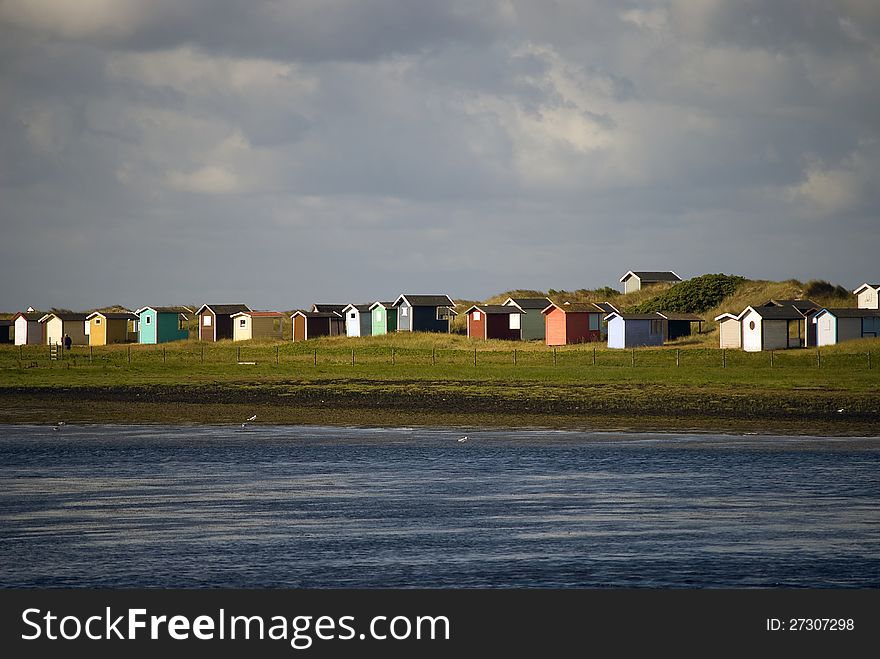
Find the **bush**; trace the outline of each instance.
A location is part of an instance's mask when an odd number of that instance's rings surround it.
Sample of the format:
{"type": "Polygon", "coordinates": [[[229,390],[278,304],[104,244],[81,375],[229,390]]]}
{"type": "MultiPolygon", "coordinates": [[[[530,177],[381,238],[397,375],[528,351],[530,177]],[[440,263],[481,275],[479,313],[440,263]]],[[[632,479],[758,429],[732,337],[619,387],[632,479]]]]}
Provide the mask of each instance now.
{"type": "Polygon", "coordinates": [[[721,274],[707,274],[684,281],[676,284],[663,293],[634,307],[631,311],[637,313],[649,313],[659,311],[667,311],[685,313],[699,313],[719,306],[725,297],[732,295],[741,284],[747,280],[743,277],[721,274]]]}
{"type": "Polygon", "coordinates": [[[823,280],[809,280],[804,287],[804,293],[807,298],[818,297],[827,297],[847,299],[850,297],[850,291],[839,285],[835,285],[823,280]]]}

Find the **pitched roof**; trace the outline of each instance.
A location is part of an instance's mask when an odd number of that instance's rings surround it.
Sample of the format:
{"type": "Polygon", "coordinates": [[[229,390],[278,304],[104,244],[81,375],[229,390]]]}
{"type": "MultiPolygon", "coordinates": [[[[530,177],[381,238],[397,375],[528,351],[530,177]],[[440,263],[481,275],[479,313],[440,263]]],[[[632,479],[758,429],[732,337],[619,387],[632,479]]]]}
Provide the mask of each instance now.
{"type": "Polygon", "coordinates": [[[224,315],[230,315],[241,312],[250,312],[251,310],[247,305],[241,304],[221,304],[217,305],[213,304],[203,304],[196,313],[201,314],[203,310],[207,308],[215,314],[224,315]]]}
{"type": "Polygon", "coordinates": [[[103,312],[97,311],[88,315],[87,319],[97,316],[101,316],[109,320],[138,320],[138,316],[132,312],[103,312]]]}
{"type": "Polygon", "coordinates": [[[801,320],[806,316],[796,308],[792,306],[763,306],[753,307],[749,306],[737,318],[742,319],[750,310],[755,312],[764,319],[773,320],[801,320]]]}
{"type": "Polygon", "coordinates": [[[549,313],[552,308],[559,309],[566,313],[605,313],[604,309],[593,303],[563,303],[561,304],[551,303],[543,309],[543,313],[549,313]]]}
{"type": "Polygon", "coordinates": [[[619,310],[615,306],[610,303],[606,302],[598,302],[593,304],[597,307],[607,313],[617,312],[619,310]]]}
{"type": "Polygon", "coordinates": [[[401,301],[404,300],[411,306],[434,306],[455,307],[455,304],[448,295],[421,295],[401,294],[394,303],[394,306],[399,306],[401,301]]]}
{"type": "Polygon", "coordinates": [[[652,313],[644,314],[614,312],[608,315],[608,318],[615,316],[622,318],[624,320],[630,320],[634,321],[641,320],[661,320],[664,318],[658,313],[652,313]]]}
{"type": "Polygon", "coordinates": [[[377,301],[369,306],[370,311],[378,306],[380,306],[385,309],[394,308],[394,301],[377,301]]]}
{"type": "Polygon", "coordinates": [[[298,315],[311,319],[312,318],[321,318],[342,319],[342,317],[339,313],[331,311],[332,312],[319,312],[300,310],[298,310],[291,314],[291,318],[298,315]]]}
{"type": "Polygon", "coordinates": [[[737,320],[738,316],[734,314],[730,313],[724,313],[714,318],[715,321],[720,321],[726,319],[730,319],[737,320]]]}
{"type": "Polygon", "coordinates": [[[804,311],[812,309],[821,309],[822,307],[814,301],[807,299],[803,300],[799,299],[772,299],[763,305],[763,307],[776,306],[781,307],[788,306],[793,307],[801,311],[804,311]]]}
{"type": "Polygon", "coordinates": [[[332,312],[340,313],[346,308],[347,304],[336,304],[314,303],[311,310],[313,312],[329,313],[332,312]]]}
{"type": "Polygon", "coordinates": [[[465,312],[467,314],[474,310],[478,310],[488,314],[502,314],[504,315],[519,314],[523,313],[522,309],[516,306],[510,305],[474,305],[465,312]]]}
{"type": "Polygon", "coordinates": [[[865,282],[853,291],[853,294],[859,295],[863,290],[867,288],[871,288],[876,290],[880,290],[880,284],[874,284],[865,282]]]}
{"type": "Polygon", "coordinates": [[[524,310],[528,309],[541,310],[545,309],[551,302],[548,298],[544,297],[536,298],[514,298],[510,297],[502,304],[507,305],[514,304],[524,310]]]}
{"type": "Polygon", "coordinates": [[[671,321],[679,321],[702,322],[704,321],[704,319],[692,313],[679,313],[662,311],[658,314],[664,318],[671,321]]]}
{"type": "Polygon", "coordinates": [[[177,307],[170,307],[166,306],[162,307],[155,307],[145,306],[135,311],[135,313],[139,314],[147,310],[152,310],[159,314],[170,313],[185,314],[189,314],[193,313],[193,310],[183,306],[177,307]]]}
{"type": "Polygon", "coordinates": [[[285,315],[280,312],[274,311],[245,311],[234,314],[233,313],[233,317],[239,316],[262,317],[282,317],[285,315]]]}
{"type": "Polygon", "coordinates": [[[350,309],[354,309],[361,313],[367,313],[371,310],[372,306],[371,304],[350,304],[345,306],[342,311],[346,312],[350,309]]]}
{"type": "Polygon", "coordinates": [[[642,281],[658,282],[665,281],[681,281],[681,279],[674,271],[634,271],[630,270],[621,277],[619,281],[623,282],[631,276],[636,276],[642,281]]]}
{"type": "Polygon", "coordinates": [[[40,321],[46,315],[46,312],[38,311],[32,312],[17,312],[12,318],[13,321],[20,317],[24,317],[28,322],[36,321],[40,321]]]}
{"type": "Polygon", "coordinates": [[[40,318],[40,322],[46,321],[51,317],[56,317],[65,322],[85,321],[87,318],[87,314],[83,313],[63,312],[49,312],[40,318]]]}
{"type": "Polygon", "coordinates": [[[857,308],[824,308],[815,316],[817,317],[826,314],[832,315],[837,318],[855,318],[876,317],[880,317],[880,310],[876,310],[857,308]]]}
{"type": "Polygon", "coordinates": [[[11,319],[0,319],[0,326],[12,326],[13,324],[13,320],[11,319]]]}

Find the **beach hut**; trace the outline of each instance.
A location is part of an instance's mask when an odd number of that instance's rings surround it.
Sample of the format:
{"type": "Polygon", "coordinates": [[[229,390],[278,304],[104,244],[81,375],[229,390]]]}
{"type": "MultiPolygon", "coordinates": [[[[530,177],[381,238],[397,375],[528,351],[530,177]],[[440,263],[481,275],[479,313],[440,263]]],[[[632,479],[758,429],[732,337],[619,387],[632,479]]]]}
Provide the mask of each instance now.
{"type": "Polygon", "coordinates": [[[604,312],[596,305],[592,303],[566,303],[560,304],[550,303],[542,312],[545,322],[545,345],[560,345],[599,341],[601,337],[601,320],[604,312]]]}
{"type": "Polygon", "coordinates": [[[43,334],[44,326],[40,321],[46,314],[44,312],[36,311],[31,308],[25,312],[19,312],[14,315],[12,319],[14,326],[14,341],[16,345],[37,345],[44,342],[43,334]]]}
{"type": "Polygon", "coordinates": [[[719,334],[720,348],[738,349],[742,347],[741,324],[737,316],[730,313],[724,313],[714,318],[719,327],[719,334]]]}
{"type": "Polygon", "coordinates": [[[282,339],[284,314],[274,311],[244,311],[232,315],[233,329],[233,341],[240,341],[256,339],[273,339],[278,340],[282,339]]]}
{"type": "Polygon", "coordinates": [[[665,325],[665,340],[670,341],[683,337],[692,335],[693,324],[698,324],[697,331],[700,332],[702,328],[703,319],[695,314],[687,313],[679,313],[662,311],[657,313],[667,321],[665,325]]]}
{"type": "Polygon", "coordinates": [[[807,317],[795,307],[790,306],[769,306],[747,307],[738,317],[741,326],[742,336],[742,349],[748,352],[752,352],[804,347],[805,341],[805,332],[804,325],[807,317]]]}
{"type": "Polygon", "coordinates": [[[14,321],[11,319],[0,319],[0,344],[5,343],[14,343],[14,321]]]}
{"type": "Polygon", "coordinates": [[[143,307],[135,312],[139,318],[139,343],[144,344],[155,344],[189,339],[189,314],[192,314],[192,310],[185,307],[143,307]]]}
{"type": "Polygon", "coordinates": [[[229,304],[213,305],[204,304],[197,312],[199,329],[198,336],[200,341],[212,342],[233,338],[233,328],[232,315],[242,312],[251,312],[250,308],[243,304],[229,304]]]}
{"type": "Polygon", "coordinates": [[[343,304],[334,304],[316,303],[312,305],[311,312],[328,313],[336,313],[342,316],[343,310],[349,305],[343,304]]]}
{"type": "Polygon", "coordinates": [[[92,346],[99,346],[111,344],[137,342],[137,333],[136,326],[140,316],[128,311],[118,312],[105,312],[97,311],[88,315],[89,331],[88,344],[92,346]]]}
{"type": "Polygon", "coordinates": [[[683,280],[673,271],[628,271],[619,280],[623,285],[623,291],[625,294],[641,290],[642,288],[660,283],[677,283],[683,280]]]}
{"type": "Polygon", "coordinates": [[[858,304],[858,308],[863,309],[867,309],[880,310],[880,284],[876,284],[864,283],[852,292],[857,296],[858,304]]]}
{"type": "Polygon", "coordinates": [[[521,329],[521,319],[524,314],[523,310],[515,305],[475,305],[466,310],[467,320],[467,336],[476,339],[488,339],[521,340],[522,336],[521,329]]]}
{"type": "Polygon", "coordinates": [[[848,308],[832,309],[826,308],[819,311],[813,319],[816,329],[818,346],[832,345],[849,340],[880,336],[880,310],[861,308],[848,308]]]}
{"type": "Polygon", "coordinates": [[[373,335],[381,335],[397,331],[397,315],[398,309],[395,307],[393,302],[386,302],[376,301],[370,307],[372,326],[371,331],[373,335]]]}
{"type": "Polygon", "coordinates": [[[521,321],[521,336],[522,340],[544,340],[546,335],[546,327],[545,318],[542,312],[553,302],[547,297],[531,298],[515,298],[509,297],[503,304],[506,306],[515,306],[522,311],[521,321]]]}
{"type": "Polygon", "coordinates": [[[621,349],[648,346],[659,346],[663,344],[666,337],[666,319],[658,313],[636,314],[614,312],[607,317],[608,327],[608,335],[607,344],[609,348],[621,349]]]}
{"type": "Polygon", "coordinates": [[[345,319],[345,331],[347,336],[353,337],[372,336],[372,325],[371,304],[350,304],[343,308],[341,314],[345,319]]]}
{"type": "Polygon", "coordinates": [[[298,310],[291,315],[293,341],[301,341],[324,336],[333,336],[344,335],[344,318],[337,312],[322,312],[298,310]]]}
{"type": "Polygon", "coordinates": [[[89,338],[86,332],[87,320],[87,315],[83,313],[65,312],[49,312],[39,320],[43,326],[43,335],[47,344],[63,344],[65,335],[70,336],[72,345],[89,345],[89,338]]]}
{"type": "Polygon", "coordinates": [[[393,304],[398,310],[398,331],[449,332],[451,327],[451,318],[456,314],[454,310],[455,304],[448,295],[423,295],[401,294],[393,304]]]}

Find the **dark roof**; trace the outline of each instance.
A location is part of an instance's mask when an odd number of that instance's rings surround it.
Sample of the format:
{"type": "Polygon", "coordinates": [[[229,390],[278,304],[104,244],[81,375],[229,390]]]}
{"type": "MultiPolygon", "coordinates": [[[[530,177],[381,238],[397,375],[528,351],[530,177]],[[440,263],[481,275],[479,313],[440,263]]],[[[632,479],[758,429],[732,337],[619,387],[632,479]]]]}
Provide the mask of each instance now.
{"type": "Polygon", "coordinates": [[[629,270],[619,281],[623,281],[630,274],[637,276],[641,281],[681,281],[681,279],[678,275],[671,271],[633,271],[629,270]]]}
{"type": "Polygon", "coordinates": [[[544,297],[539,298],[508,298],[507,302],[511,302],[523,309],[533,309],[542,310],[546,308],[551,302],[548,298],[544,297]]]}
{"type": "Polygon", "coordinates": [[[545,310],[551,306],[557,307],[566,313],[604,313],[604,310],[592,303],[574,303],[564,304],[566,303],[559,304],[553,303],[546,306],[545,310]]]}
{"type": "Polygon", "coordinates": [[[625,320],[662,320],[663,318],[657,313],[640,314],[634,313],[624,313],[614,312],[612,315],[618,316],[625,320]]]}
{"type": "Polygon", "coordinates": [[[455,304],[448,295],[419,295],[401,294],[394,303],[395,307],[400,305],[401,300],[405,299],[412,306],[454,307],[455,304]]]}
{"type": "Polygon", "coordinates": [[[185,307],[174,307],[165,306],[161,307],[144,307],[138,310],[136,314],[148,309],[151,309],[160,314],[167,313],[185,314],[189,314],[193,313],[192,309],[185,307]]]}
{"type": "Polygon", "coordinates": [[[138,316],[131,312],[105,312],[97,311],[89,315],[88,318],[99,314],[109,320],[137,320],[138,316]]]}
{"type": "MultiPolygon", "coordinates": [[[[757,307],[750,307],[763,318],[767,319],[790,320],[801,320],[806,316],[793,306],[761,306],[757,307]]],[[[748,307],[740,316],[742,317],[748,311],[748,307]]]]}
{"type": "Polygon", "coordinates": [[[62,320],[66,322],[79,321],[85,321],[88,315],[84,313],[60,312],[49,312],[43,316],[55,316],[62,320]]]}
{"type": "Polygon", "coordinates": [[[523,313],[521,309],[512,305],[474,305],[465,312],[469,314],[473,310],[479,310],[487,314],[503,314],[507,315],[514,314],[521,314],[523,313]]]}
{"type": "Polygon", "coordinates": [[[241,304],[204,304],[198,311],[199,314],[205,308],[210,309],[213,313],[221,315],[230,315],[241,312],[250,312],[251,310],[247,305],[241,304]]]}
{"type": "Polygon", "coordinates": [[[354,304],[346,305],[345,309],[352,307],[356,309],[360,313],[368,313],[372,307],[372,305],[368,303],[369,304],[354,304]]]}
{"type": "Polygon", "coordinates": [[[0,326],[12,326],[13,324],[13,320],[9,319],[0,319],[0,326]]]}
{"type": "Polygon", "coordinates": [[[340,313],[349,305],[345,304],[334,304],[314,303],[311,312],[329,313],[333,312],[340,313]]]}
{"type": "Polygon", "coordinates": [[[610,303],[606,302],[597,302],[599,303],[594,303],[598,308],[607,313],[617,312],[619,310],[615,306],[610,303]]]}
{"type": "Polygon", "coordinates": [[[802,311],[813,309],[820,309],[823,307],[812,300],[778,299],[772,299],[763,305],[764,307],[775,306],[779,307],[790,306],[802,311]]]}
{"type": "Polygon", "coordinates": [[[704,322],[704,319],[692,313],[678,313],[661,311],[659,314],[668,320],[677,321],[704,322]]]}
{"type": "Polygon", "coordinates": [[[301,310],[298,310],[291,314],[291,317],[295,315],[301,315],[307,318],[329,318],[342,319],[342,317],[339,313],[333,312],[317,312],[301,310]]]}
{"type": "Polygon", "coordinates": [[[37,311],[32,312],[17,312],[13,317],[13,321],[19,317],[24,317],[28,321],[38,321],[45,316],[47,312],[37,311]]]}
{"type": "Polygon", "coordinates": [[[820,315],[826,313],[830,314],[838,318],[853,318],[876,317],[880,317],[880,310],[865,309],[857,308],[825,308],[816,315],[820,315]]]}

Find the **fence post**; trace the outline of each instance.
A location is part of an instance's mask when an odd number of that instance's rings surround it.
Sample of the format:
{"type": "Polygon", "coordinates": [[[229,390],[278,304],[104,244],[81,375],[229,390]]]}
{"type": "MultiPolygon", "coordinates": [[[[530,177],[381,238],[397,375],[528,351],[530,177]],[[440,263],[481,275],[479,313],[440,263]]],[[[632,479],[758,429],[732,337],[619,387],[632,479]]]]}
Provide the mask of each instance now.
{"type": "Polygon", "coordinates": [[[128,362],[130,365],[131,361],[131,346],[129,345],[128,344],[127,349],[128,362]]]}
{"type": "Polygon", "coordinates": [[[167,363],[166,362],[166,349],[164,345],[162,349],[163,360],[163,364],[167,363]]]}
{"type": "Polygon", "coordinates": [[[554,345],[553,352],[553,363],[555,367],[557,364],[557,359],[556,348],[554,345]]]}
{"type": "Polygon", "coordinates": [[[474,348],[474,354],[473,361],[475,368],[477,365],[477,350],[478,349],[474,348]]]}
{"type": "Polygon", "coordinates": [[[872,367],[872,360],[871,353],[869,350],[867,354],[868,358],[868,369],[871,369],[872,367]]]}
{"type": "Polygon", "coordinates": [[[517,363],[517,350],[518,349],[514,348],[513,355],[513,362],[515,366],[517,363]]]}
{"type": "Polygon", "coordinates": [[[726,368],[726,349],[722,349],[722,367],[725,368],[726,368]]]}
{"type": "Polygon", "coordinates": [[[816,364],[817,368],[820,368],[821,364],[820,355],[820,351],[818,347],[816,350],[816,364]]]}
{"type": "Polygon", "coordinates": [[[277,366],[279,363],[279,347],[280,346],[276,345],[276,353],[275,358],[276,356],[275,362],[277,366]]]}
{"type": "Polygon", "coordinates": [[[317,348],[315,348],[314,351],[314,366],[317,366],[317,348]]]}
{"type": "Polygon", "coordinates": [[[89,349],[89,362],[91,365],[92,361],[92,347],[90,344],[89,349]]]}
{"type": "Polygon", "coordinates": [[[239,362],[241,361],[241,355],[240,357],[241,351],[240,345],[238,348],[237,346],[236,361],[239,362]]]}
{"type": "Polygon", "coordinates": [[[436,364],[436,349],[434,348],[432,348],[432,366],[436,364]]]}
{"type": "MultiPolygon", "coordinates": [[[[20,353],[19,357],[19,361],[22,361],[23,357],[23,347],[20,343],[19,348],[19,353],[20,353]]],[[[90,345],[90,349],[91,351],[91,347],[90,345]]]]}
{"type": "Polygon", "coordinates": [[[201,358],[200,360],[203,365],[204,361],[204,345],[203,343],[200,347],[201,358]]]}
{"type": "Polygon", "coordinates": [[[635,351],[633,347],[631,350],[631,366],[634,367],[635,365],[635,351]]]}
{"type": "Polygon", "coordinates": [[[772,349],[770,352],[770,367],[772,368],[774,364],[774,352],[772,349]]]}
{"type": "Polygon", "coordinates": [[[596,366],[596,348],[597,347],[593,346],[592,355],[592,365],[596,366]]]}
{"type": "Polygon", "coordinates": [[[396,362],[395,359],[395,349],[393,346],[391,349],[391,358],[392,366],[394,366],[396,362]]]}
{"type": "Polygon", "coordinates": [[[353,367],[355,364],[355,351],[353,347],[351,350],[351,363],[353,367]]]}
{"type": "Polygon", "coordinates": [[[680,365],[680,349],[678,348],[676,348],[676,367],[679,367],[680,365]]]}

